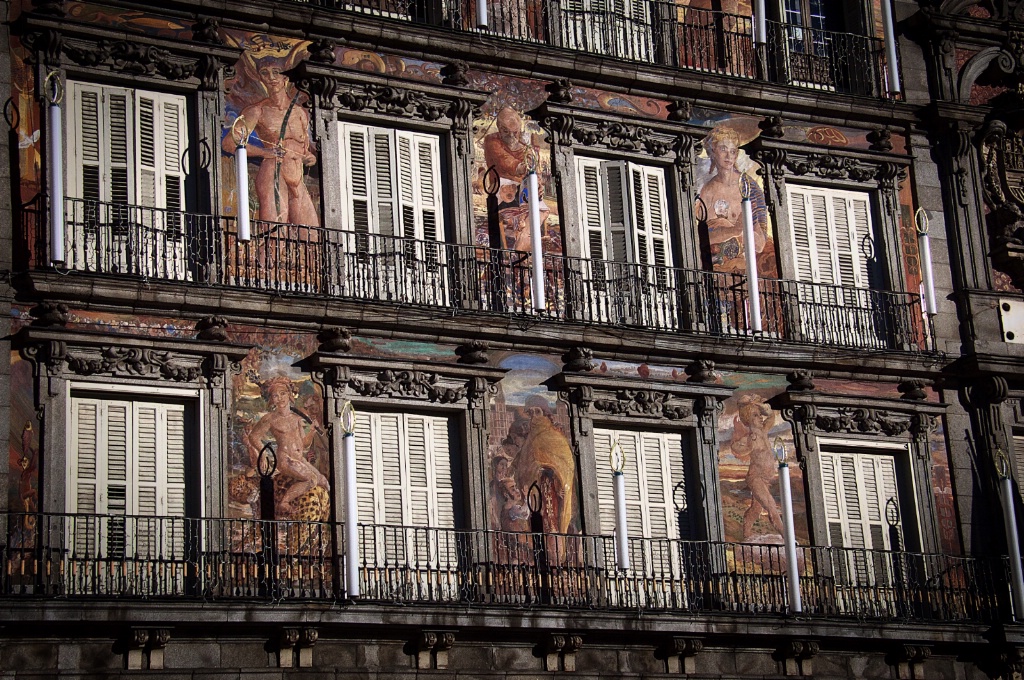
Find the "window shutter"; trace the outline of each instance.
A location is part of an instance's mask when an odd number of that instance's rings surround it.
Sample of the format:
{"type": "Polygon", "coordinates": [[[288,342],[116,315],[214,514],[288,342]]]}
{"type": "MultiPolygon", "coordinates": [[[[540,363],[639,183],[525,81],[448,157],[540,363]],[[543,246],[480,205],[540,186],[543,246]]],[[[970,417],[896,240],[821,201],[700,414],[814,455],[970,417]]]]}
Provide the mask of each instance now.
{"type": "Polygon", "coordinates": [[[819,192],[809,193],[809,224],[812,264],[816,274],[815,282],[827,284],[837,284],[836,266],[833,260],[834,249],[831,234],[829,215],[829,205],[826,196],[819,192]]]}
{"type": "Polygon", "coordinates": [[[804,187],[789,187],[790,215],[793,238],[793,250],[797,268],[797,278],[802,281],[857,287],[869,287],[870,262],[866,254],[874,252],[868,198],[863,192],[855,192],[804,187]]]}
{"type": "Polygon", "coordinates": [[[625,476],[627,523],[631,538],[678,538],[679,513],[686,511],[681,435],[674,433],[660,433],[594,428],[594,439],[598,476],[598,498],[602,534],[613,535],[615,530],[615,511],[612,475],[607,463],[613,443],[617,440],[626,458],[625,476]]]}
{"type": "Polygon", "coordinates": [[[439,193],[441,181],[440,174],[440,158],[438,138],[434,135],[414,135],[417,156],[418,196],[420,205],[422,232],[416,237],[428,241],[442,241],[444,237],[440,211],[441,202],[439,193]]]}
{"type": "Polygon", "coordinates": [[[378,426],[376,440],[379,446],[380,466],[378,509],[378,518],[382,523],[392,525],[402,525],[406,523],[407,510],[406,505],[407,499],[403,491],[403,467],[402,446],[403,436],[401,418],[396,414],[378,414],[377,419],[378,426]]]}
{"type": "Polygon", "coordinates": [[[394,170],[395,166],[393,133],[387,130],[371,128],[373,164],[372,169],[373,212],[376,217],[377,228],[374,232],[386,236],[394,236],[396,232],[396,194],[394,170]]]}
{"type": "Polygon", "coordinates": [[[867,198],[863,196],[851,196],[849,200],[849,209],[852,240],[852,249],[856,263],[853,281],[855,286],[867,288],[872,286],[870,274],[872,260],[876,256],[870,219],[870,212],[867,198]]]}
{"type": "Polygon", "coordinates": [[[433,464],[428,467],[429,480],[430,488],[435,492],[436,516],[434,526],[445,528],[455,528],[455,518],[454,493],[452,474],[452,465],[449,426],[446,418],[435,418],[429,420],[429,426],[433,448],[433,464]]]}
{"type": "Polygon", "coordinates": [[[667,208],[664,173],[662,169],[629,163],[628,167],[629,179],[629,194],[633,218],[632,248],[637,263],[661,267],[672,266],[668,240],[667,208]]]}
{"type": "MultiPolygon", "coordinates": [[[[136,109],[141,112],[141,103],[144,98],[152,98],[156,106],[154,126],[154,139],[156,192],[155,207],[166,209],[172,214],[183,210],[184,187],[186,170],[184,152],[187,145],[186,115],[187,111],[184,97],[178,95],[162,94],[154,95],[139,95],[139,104],[136,109]]],[[[142,135],[141,114],[139,112],[140,122],[138,126],[140,139],[139,146],[142,147],[142,135]]],[[[180,228],[180,222],[171,222],[168,227],[180,228]]]]}
{"type": "Polygon", "coordinates": [[[1017,482],[1019,491],[1024,497],[1024,436],[1016,434],[1013,438],[1014,453],[1016,462],[1017,482]]]}
{"type": "Polygon", "coordinates": [[[358,507],[358,522],[362,524],[375,524],[382,523],[378,518],[383,514],[378,512],[377,501],[383,497],[381,488],[377,481],[380,474],[379,458],[374,445],[378,435],[376,422],[371,420],[370,414],[359,411],[356,417],[354,430],[356,461],[356,480],[358,507]]]}
{"type": "Polygon", "coordinates": [[[128,204],[133,202],[135,194],[129,164],[134,155],[129,148],[133,140],[129,127],[129,121],[133,120],[130,110],[131,96],[129,91],[105,87],[103,94],[110,134],[107,150],[109,162],[106,180],[109,184],[109,201],[116,204],[128,204]]]}
{"type": "Polygon", "coordinates": [[[607,240],[610,245],[610,260],[618,262],[631,262],[636,249],[633,239],[630,237],[628,224],[632,216],[631,209],[636,202],[631,200],[631,187],[627,164],[623,162],[603,162],[601,166],[607,199],[607,240]]]}
{"type": "Polygon", "coordinates": [[[844,533],[843,529],[845,522],[844,508],[840,501],[839,490],[841,483],[838,476],[837,455],[821,451],[820,459],[826,520],[828,525],[829,545],[840,547],[845,546],[844,533]]]}
{"type": "Polygon", "coordinates": [[[135,404],[135,434],[137,471],[134,491],[137,511],[139,515],[154,516],[163,514],[158,505],[158,496],[162,496],[161,481],[158,475],[160,453],[158,449],[158,415],[156,406],[151,404],[135,404]]]}
{"type": "Polygon", "coordinates": [[[890,548],[889,531],[886,515],[886,504],[890,498],[898,497],[895,458],[890,455],[823,452],[820,457],[826,516],[829,528],[830,544],[835,546],[881,550],[890,548]]]}
{"type": "Polygon", "coordinates": [[[360,233],[372,233],[371,218],[374,212],[371,205],[370,188],[371,184],[368,142],[368,130],[365,126],[339,122],[340,133],[339,137],[340,153],[343,168],[341,193],[349,198],[342,204],[345,210],[342,222],[345,229],[360,233]]]}
{"type": "Polygon", "coordinates": [[[578,201],[582,231],[582,249],[584,257],[594,260],[606,260],[608,251],[605,241],[605,222],[604,189],[599,162],[587,159],[577,158],[577,175],[578,201]]]}
{"type": "Polygon", "coordinates": [[[133,147],[134,139],[130,128],[134,121],[131,111],[133,98],[130,90],[74,82],[69,84],[71,120],[67,123],[69,156],[68,185],[74,196],[88,200],[126,204],[131,203],[134,197],[129,159],[134,157],[133,147]]]}
{"type": "Polygon", "coordinates": [[[400,211],[400,236],[411,239],[417,238],[422,224],[417,218],[419,211],[419,198],[416,185],[416,174],[413,157],[414,142],[412,133],[398,132],[396,136],[397,140],[397,166],[399,207],[400,211]]]}
{"type": "Polygon", "coordinates": [[[138,201],[140,205],[153,208],[158,207],[158,166],[162,166],[163,151],[157,125],[158,103],[153,95],[136,93],[136,127],[137,137],[136,146],[137,154],[136,161],[139,175],[138,188],[138,201]]]}
{"type": "Polygon", "coordinates": [[[793,254],[796,267],[796,275],[798,280],[805,281],[816,281],[816,271],[809,216],[809,196],[804,192],[789,186],[789,199],[793,254]]]}

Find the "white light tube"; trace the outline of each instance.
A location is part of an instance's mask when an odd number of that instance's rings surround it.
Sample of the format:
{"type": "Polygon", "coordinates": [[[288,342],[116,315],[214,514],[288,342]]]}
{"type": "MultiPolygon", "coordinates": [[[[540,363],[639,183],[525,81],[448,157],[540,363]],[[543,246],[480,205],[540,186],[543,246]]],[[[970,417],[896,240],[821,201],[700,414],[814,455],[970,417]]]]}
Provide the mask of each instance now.
{"type": "Polygon", "coordinates": [[[630,560],[628,540],[628,530],[626,510],[624,473],[620,470],[615,470],[613,474],[613,485],[616,520],[616,562],[619,570],[628,570],[630,566],[630,560]]]}
{"type": "Polygon", "coordinates": [[[888,82],[888,91],[893,94],[901,92],[901,85],[898,64],[894,20],[891,0],[881,0],[884,37],[886,50],[888,82]]]}
{"type": "Polygon", "coordinates": [[[755,7],[755,34],[754,38],[756,43],[763,44],[767,42],[767,21],[765,0],[757,0],[755,7]]]}
{"type": "Polygon", "coordinates": [[[779,466],[780,486],[783,508],[783,518],[784,538],[787,563],[787,574],[789,597],[790,613],[802,613],[802,599],[797,556],[797,549],[794,524],[794,516],[790,474],[788,464],[780,461],[779,466]]]}
{"type": "Polygon", "coordinates": [[[741,200],[744,225],[744,245],[748,280],[749,310],[751,328],[755,332],[761,332],[762,328],[758,274],[756,258],[757,255],[755,245],[753,216],[750,198],[746,197],[741,200]]]}
{"type": "Polygon", "coordinates": [[[61,108],[58,100],[50,103],[48,110],[49,136],[48,179],[50,194],[49,210],[50,214],[50,258],[53,263],[65,263],[65,231],[64,208],[63,163],[63,144],[61,108]]]}
{"type": "Polygon", "coordinates": [[[533,308],[537,311],[544,311],[546,307],[542,234],[541,227],[539,189],[536,171],[530,171],[527,176],[527,185],[532,247],[533,308]]]}
{"type": "Polygon", "coordinates": [[[477,20],[477,27],[484,30],[488,29],[489,22],[488,17],[488,0],[477,0],[476,4],[477,20]]]}
{"type": "Polygon", "coordinates": [[[345,510],[344,518],[345,528],[345,562],[346,592],[349,598],[355,598],[360,596],[359,572],[358,568],[360,557],[358,526],[358,506],[356,460],[354,429],[355,413],[349,401],[342,410],[342,422],[343,474],[345,510]]]}

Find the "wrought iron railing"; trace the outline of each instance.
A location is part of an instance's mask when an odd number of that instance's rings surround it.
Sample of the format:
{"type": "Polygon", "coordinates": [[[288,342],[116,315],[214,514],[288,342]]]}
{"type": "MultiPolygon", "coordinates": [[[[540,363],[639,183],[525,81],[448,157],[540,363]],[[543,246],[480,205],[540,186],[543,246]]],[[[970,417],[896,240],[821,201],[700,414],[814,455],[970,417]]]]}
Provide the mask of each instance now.
{"type": "MultiPolygon", "coordinates": [[[[614,537],[457,530],[402,526],[360,525],[358,571],[362,600],[405,604],[432,603],[700,612],[787,613],[788,607],[787,563],[783,546],[630,538],[630,568],[617,569],[614,537]]],[[[9,513],[7,544],[0,546],[0,596],[157,598],[342,600],[343,533],[336,524],[277,521],[9,513]]],[[[1010,614],[1006,567],[1002,560],[835,547],[798,547],[797,561],[805,615],[899,620],[993,622],[1010,614]]]]}
{"type": "MultiPolygon", "coordinates": [[[[922,313],[920,295],[773,279],[760,279],[761,330],[755,334],[747,281],[744,275],[551,255],[544,255],[545,305],[535,305],[532,277],[532,255],[522,252],[294,225],[253,221],[250,241],[239,241],[231,219],[67,198],[64,270],[185,282],[196,284],[437,308],[748,339],[759,338],[799,343],[861,349],[924,352],[934,349],[930,321],[922,313]]],[[[28,269],[50,266],[43,210],[25,210],[23,255],[29,257],[28,269]]]]}
{"type": "Polygon", "coordinates": [[[487,28],[479,28],[475,0],[291,0],[339,11],[354,12],[430,25],[460,31],[484,32],[493,36],[519,42],[538,43],[627,60],[655,63],[734,77],[756,78],[784,84],[863,95],[887,96],[883,42],[876,38],[768,21],[767,42],[761,51],[754,42],[754,22],[752,17],[694,8],[669,0],[634,0],[616,3],[603,0],[488,0],[487,28]]]}

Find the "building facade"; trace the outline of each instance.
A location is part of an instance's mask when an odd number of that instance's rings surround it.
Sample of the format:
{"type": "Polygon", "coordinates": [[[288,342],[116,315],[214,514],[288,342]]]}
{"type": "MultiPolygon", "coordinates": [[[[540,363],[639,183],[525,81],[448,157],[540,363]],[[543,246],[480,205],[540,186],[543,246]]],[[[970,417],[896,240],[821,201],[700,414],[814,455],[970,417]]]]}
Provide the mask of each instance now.
{"type": "Polygon", "coordinates": [[[1024,486],[1024,41],[1024,3],[968,0],[827,3],[822,0],[420,0],[98,1],[3,1],[8,59],[0,66],[10,190],[0,199],[5,343],[0,432],[11,454],[0,474],[0,668],[13,677],[96,677],[144,671],[193,677],[269,676],[528,678],[563,673],[581,677],[1012,677],[1024,671],[1024,590],[1012,597],[1021,562],[1012,543],[1024,486]]]}

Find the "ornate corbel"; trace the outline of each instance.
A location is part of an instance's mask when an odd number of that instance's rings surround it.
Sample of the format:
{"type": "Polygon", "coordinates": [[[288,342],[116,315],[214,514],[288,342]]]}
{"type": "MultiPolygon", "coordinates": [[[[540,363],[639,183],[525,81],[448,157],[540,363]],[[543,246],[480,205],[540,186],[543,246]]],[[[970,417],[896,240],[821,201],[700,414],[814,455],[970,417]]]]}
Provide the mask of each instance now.
{"type": "Polygon", "coordinates": [[[452,123],[456,144],[456,152],[459,156],[463,156],[473,149],[473,137],[474,127],[473,122],[480,112],[480,105],[469,100],[460,98],[452,101],[447,110],[447,114],[452,123]]]}
{"type": "Polygon", "coordinates": [[[790,423],[793,434],[797,460],[802,464],[807,453],[814,450],[814,443],[816,416],[816,407],[811,404],[790,404],[780,409],[781,416],[786,422],[790,423]]]}
{"type": "Polygon", "coordinates": [[[469,81],[467,75],[469,68],[465,61],[459,60],[454,60],[441,68],[442,84],[457,87],[464,87],[468,85],[469,81]]]}
{"type": "Polygon", "coordinates": [[[415,650],[417,668],[425,670],[436,669],[440,670],[448,668],[449,662],[449,654],[455,642],[455,631],[420,631],[413,643],[415,650]]]}
{"type": "Polygon", "coordinates": [[[27,31],[19,35],[22,43],[29,51],[29,61],[33,63],[39,63],[44,66],[54,68],[59,67],[64,49],[64,38],[61,32],[52,28],[41,28],[36,30],[27,31]]]}
{"type": "Polygon", "coordinates": [[[709,395],[695,398],[693,407],[698,419],[698,429],[703,443],[708,446],[715,446],[717,442],[718,419],[724,408],[724,403],[715,396],[709,395]]]}
{"type": "Polygon", "coordinates": [[[219,23],[218,19],[211,17],[199,17],[195,23],[191,26],[192,34],[192,41],[200,43],[214,45],[223,45],[224,43],[220,36],[219,23]]]}
{"type": "Polygon", "coordinates": [[[567,104],[571,103],[573,98],[572,94],[573,84],[568,78],[562,78],[549,83],[545,88],[549,94],[547,101],[558,104],[567,104]]]}
{"type": "Polygon", "coordinates": [[[667,108],[668,112],[667,120],[678,122],[687,122],[691,119],[692,115],[693,106],[691,101],[677,98],[671,99],[667,108]]]}
{"type": "Polygon", "coordinates": [[[716,372],[714,360],[701,359],[693,362],[685,368],[685,372],[688,376],[688,382],[701,383],[717,383],[721,376],[716,372]]]}
{"type": "Polygon", "coordinates": [[[560,634],[550,633],[542,644],[545,661],[545,670],[549,672],[565,671],[573,673],[576,669],[576,662],[575,655],[583,645],[583,636],[576,634],[560,634]]]}
{"type": "Polygon", "coordinates": [[[319,342],[319,351],[331,353],[348,353],[351,349],[351,340],[352,334],[348,329],[340,327],[330,327],[322,330],[318,333],[317,338],[319,342]]]}
{"type": "Polygon", "coordinates": [[[479,340],[473,340],[456,348],[455,352],[458,357],[458,363],[472,365],[488,364],[489,360],[487,353],[489,346],[487,342],[479,340]]]}
{"type": "Polygon", "coordinates": [[[672,674],[692,674],[696,672],[695,658],[703,648],[703,640],[697,638],[673,636],[667,640],[656,656],[665,660],[666,664],[666,672],[672,674]]]}
{"type": "Polygon", "coordinates": [[[53,302],[42,302],[34,306],[30,311],[30,315],[33,319],[31,323],[33,326],[42,327],[65,327],[69,319],[69,307],[65,303],[53,302]]]}
{"type": "Polygon", "coordinates": [[[792,639],[784,642],[776,651],[774,656],[782,665],[783,674],[787,676],[813,676],[812,658],[818,654],[820,647],[819,642],[815,640],[800,640],[792,639]]]}
{"type": "Polygon", "coordinates": [[[199,340],[214,342],[228,342],[228,337],[227,330],[228,324],[227,320],[221,316],[208,316],[201,319],[196,323],[195,328],[197,332],[196,337],[199,340]]]}
{"type": "Polygon", "coordinates": [[[151,670],[160,670],[164,669],[165,649],[169,642],[171,637],[171,630],[166,628],[151,630],[146,648],[148,655],[148,668],[151,670]]]}
{"type": "Polygon", "coordinates": [[[301,68],[301,63],[296,68],[284,73],[292,82],[299,91],[307,95],[307,103],[311,103],[320,109],[329,111],[334,109],[335,105],[338,85],[336,79],[325,74],[309,72],[301,68]]]}
{"type": "Polygon", "coordinates": [[[323,37],[319,37],[312,40],[307,47],[307,51],[310,61],[322,64],[333,64],[336,59],[335,51],[337,47],[337,43],[332,39],[323,37]]]}
{"type": "Polygon", "coordinates": [[[922,645],[903,644],[894,649],[887,656],[887,662],[895,667],[896,677],[900,680],[913,680],[924,676],[919,667],[931,656],[932,650],[930,646],[922,645]]]}
{"type": "Polygon", "coordinates": [[[579,346],[572,348],[562,356],[563,362],[563,370],[577,372],[588,372],[593,370],[595,366],[593,359],[593,352],[590,348],[579,346]]]}

